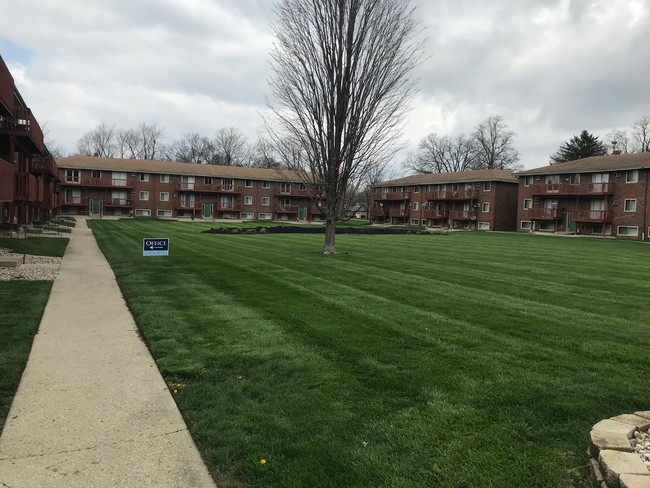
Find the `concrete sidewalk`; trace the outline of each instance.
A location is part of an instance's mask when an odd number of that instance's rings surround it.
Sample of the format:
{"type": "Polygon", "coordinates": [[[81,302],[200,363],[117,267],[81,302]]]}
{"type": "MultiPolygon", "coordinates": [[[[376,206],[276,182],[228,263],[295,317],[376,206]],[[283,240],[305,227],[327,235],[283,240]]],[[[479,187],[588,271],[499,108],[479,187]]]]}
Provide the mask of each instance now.
{"type": "Polygon", "coordinates": [[[123,299],[112,272],[85,221],[78,219],[51,294],[23,376],[0,440],[0,486],[13,488],[192,487],[216,487],[203,463],[172,398],[149,352],[139,337],[132,317],[123,299]]]}

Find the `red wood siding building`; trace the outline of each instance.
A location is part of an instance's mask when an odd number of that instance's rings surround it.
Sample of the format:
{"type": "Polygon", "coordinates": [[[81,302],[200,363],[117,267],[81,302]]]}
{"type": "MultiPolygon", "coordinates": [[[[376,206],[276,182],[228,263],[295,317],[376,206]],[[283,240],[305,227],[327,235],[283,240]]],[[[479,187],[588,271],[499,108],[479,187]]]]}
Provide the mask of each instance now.
{"type": "Polygon", "coordinates": [[[646,239],[649,231],[650,202],[649,197],[650,153],[640,153],[593,157],[529,170],[519,173],[518,229],[522,231],[547,232],[646,239]]]}
{"type": "Polygon", "coordinates": [[[256,220],[304,221],[321,220],[320,212],[313,204],[312,195],[297,173],[268,169],[111,158],[76,156],[58,160],[60,187],[60,205],[62,213],[97,216],[130,216],[141,217],[256,220]]]}
{"type": "Polygon", "coordinates": [[[48,220],[53,214],[55,206],[55,183],[57,171],[55,163],[45,145],[42,131],[38,123],[17,89],[12,76],[2,58],[0,56],[0,227],[9,228],[34,222],[48,220]]]}
{"type": "Polygon", "coordinates": [[[374,186],[371,198],[370,216],[373,223],[425,226],[430,227],[450,227],[455,229],[508,231],[516,229],[517,179],[511,172],[503,170],[482,170],[463,172],[419,175],[383,182],[374,186]]]}

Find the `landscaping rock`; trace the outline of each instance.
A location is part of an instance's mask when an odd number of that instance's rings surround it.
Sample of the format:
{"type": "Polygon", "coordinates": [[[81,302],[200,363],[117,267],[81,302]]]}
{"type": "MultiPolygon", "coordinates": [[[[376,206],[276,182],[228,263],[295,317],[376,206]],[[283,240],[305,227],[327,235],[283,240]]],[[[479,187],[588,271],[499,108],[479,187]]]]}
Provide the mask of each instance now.
{"type": "Polygon", "coordinates": [[[634,414],[624,414],[609,419],[620,422],[635,426],[639,430],[647,430],[650,425],[650,419],[645,418],[641,416],[634,414]]]}
{"type": "Polygon", "coordinates": [[[620,476],[620,484],[621,488],[650,488],[650,476],[624,474],[620,476]]]}
{"type": "Polygon", "coordinates": [[[646,476],[650,473],[645,465],[637,454],[612,450],[604,450],[600,452],[599,459],[600,463],[604,470],[605,479],[608,485],[613,488],[620,488],[619,479],[619,475],[627,474],[642,475],[646,476]]]}
{"type": "Polygon", "coordinates": [[[590,433],[590,452],[593,457],[597,458],[601,450],[605,450],[607,449],[628,452],[634,451],[626,434],[594,429],[590,433]]]}
{"type": "Polygon", "coordinates": [[[635,426],[629,424],[614,420],[610,419],[606,419],[599,422],[592,427],[592,430],[614,433],[615,434],[622,434],[626,436],[630,439],[634,437],[634,432],[637,430],[635,426]]]}

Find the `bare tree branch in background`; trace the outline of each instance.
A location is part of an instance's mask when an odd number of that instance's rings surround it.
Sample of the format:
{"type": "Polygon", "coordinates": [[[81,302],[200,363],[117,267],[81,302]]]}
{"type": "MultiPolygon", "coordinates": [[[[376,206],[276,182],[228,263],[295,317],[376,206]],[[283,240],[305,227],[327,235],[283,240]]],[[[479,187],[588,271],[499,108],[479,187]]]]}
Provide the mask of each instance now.
{"type": "Polygon", "coordinates": [[[166,148],[166,158],[171,161],[189,163],[196,163],[217,164],[219,160],[214,144],[210,139],[195,132],[188,132],[181,139],[174,141],[171,145],[166,148]]]}
{"type": "Polygon", "coordinates": [[[258,139],[251,150],[251,166],[260,168],[281,169],[283,168],[283,164],[276,151],[274,144],[269,140],[258,136],[258,139]]]}
{"type": "Polygon", "coordinates": [[[416,155],[410,155],[404,164],[405,167],[417,173],[435,173],[458,172],[476,169],[478,165],[478,154],[473,140],[461,134],[454,138],[447,136],[441,136],[431,133],[421,141],[416,155]]]}
{"type": "Polygon", "coordinates": [[[103,121],[94,128],[84,134],[77,142],[77,150],[80,155],[91,156],[96,155],[102,157],[114,157],[116,149],[115,138],[115,125],[109,125],[107,122],[103,121]]]}
{"type": "Polygon", "coordinates": [[[421,43],[414,40],[418,32],[418,20],[413,8],[405,0],[281,0],[275,7],[276,19],[273,28],[276,41],[271,54],[273,72],[270,84],[275,104],[269,104],[275,118],[265,122],[279,153],[293,151],[280,148],[289,141],[289,147],[296,146],[300,149],[292,152],[298,161],[285,160],[290,168],[305,174],[305,180],[317,190],[316,201],[322,201],[326,224],[324,254],[336,254],[335,225],[345,206],[345,199],[349,189],[354,188],[370,168],[391,160],[399,147],[397,143],[409,102],[417,90],[411,75],[421,58],[421,43]]]}
{"type": "Polygon", "coordinates": [[[472,137],[475,144],[477,155],[476,167],[482,169],[515,169],[519,160],[519,152],[513,147],[513,140],[515,133],[509,129],[503,118],[499,115],[493,115],[480,122],[476,127],[472,137]]]}
{"type": "Polygon", "coordinates": [[[607,145],[615,143],[617,149],[626,154],[634,151],[633,150],[632,140],[630,136],[626,130],[620,130],[616,129],[611,131],[603,138],[603,142],[607,145]]]}
{"type": "Polygon", "coordinates": [[[633,136],[632,134],[634,148],[634,152],[650,152],[650,116],[644,116],[634,122],[632,126],[633,136]]]}
{"type": "Polygon", "coordinates": [[[164,136],[164,130],[156,123],[152,124],[142,123],[137,126],[136,132],[138,136],[140,148],[141,150],[138,159],[151,160],[161,158],[160,143],[164,136]]]}
{"type": "Polygon", "coordinates": [[[138,136],[134,129],[118,129],[115,134],[115,141],[117,157],[131,159],[137,159],[139,155],[138,144],[138,136]]]}
{"type": "Polygon", "coordinates": [[[219,164],[230,166],[246,166],[250,156],[247,140],[243,133],[235,128],[232,127],[228,128],[223,128],[218,130],[215,136],[214,144],[216,152],[219,157],[219,164]]]}

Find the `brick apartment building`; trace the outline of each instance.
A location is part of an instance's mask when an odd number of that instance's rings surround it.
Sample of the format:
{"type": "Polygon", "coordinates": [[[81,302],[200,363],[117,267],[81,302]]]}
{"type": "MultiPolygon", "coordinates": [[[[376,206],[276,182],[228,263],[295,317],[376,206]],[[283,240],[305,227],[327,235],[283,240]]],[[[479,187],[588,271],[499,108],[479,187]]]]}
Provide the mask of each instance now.
{"type": "Polygon", "coordinates": [[[312,203],[312,196],[298,173],[280,170],[143,160],[76,156],[58,159],[61,213],[96,216],[121,216],[177,218],[306,221],[321,220],[321,213],[312,203]]]}
{"type": "Polygon", "coordinates": [[[374,223],[413,225],[433,227],[450,227],[455,229],[510,231],[516,230],[516,214],[518,179],[510,171],[494,169],[453,173],[429,174],[411,176],[379,183],[372,189],[370,215],[374,223]]]}
{"type": "Polygon", "coordinates": [[[15,85],[14,80],[4,61],[0,55],[0,228],[9,228],[34,222],[47,220],[52,216],[55,205],[55,181],[57,172],[55,163],[44,143],[43,132],[15,85]]]}
{"type": "Polygon", "coordinates": [[[522,231],[535,231],[623,237],[637,239],[647,239],[650,208],[649,198],[650,153],[640,153],[593,157],[519,172],[519,189],[518,228],[522,231]]]}

